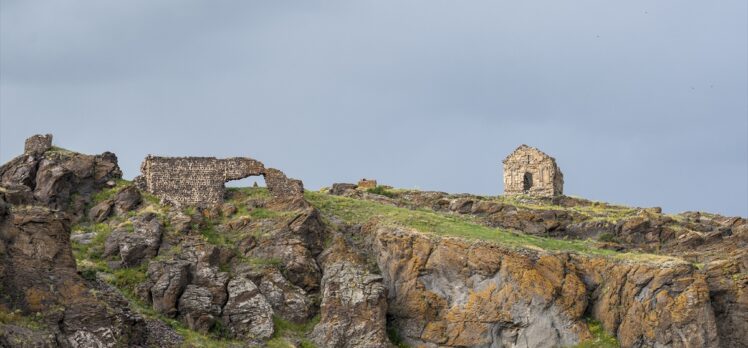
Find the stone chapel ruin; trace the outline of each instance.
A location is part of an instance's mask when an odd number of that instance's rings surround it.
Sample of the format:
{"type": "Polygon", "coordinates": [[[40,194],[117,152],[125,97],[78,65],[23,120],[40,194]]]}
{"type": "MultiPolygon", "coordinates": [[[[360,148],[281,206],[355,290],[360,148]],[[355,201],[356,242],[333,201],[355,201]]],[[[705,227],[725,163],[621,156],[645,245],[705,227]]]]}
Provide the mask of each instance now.
{"type": "Polygon", "coordinates": [[[563,194],[563,175],[554,158],[535,148],[523,144],[516,149],[503,160],[503,169],[504,193],[508,195],[524,194],[541,197],[551,197],[563,194]]]}
{"type": "Polygon", "coordinates": [[[303,197],[303,183],[299,180],[287,178],[285,174],[279,170],[272,168],[265,168],[261,162],[250,158],[238,157],[222,159],[211,157],[163,157],[148,155],[140,166],[142,175],[135,178],[136,185],[141,189],[155,195],[165,201],[177,205],[217,204],[223,202],[226,181],[242,179],[251,176],[263,176],[270,194],[276,199],[290,200],[303,197]]]}

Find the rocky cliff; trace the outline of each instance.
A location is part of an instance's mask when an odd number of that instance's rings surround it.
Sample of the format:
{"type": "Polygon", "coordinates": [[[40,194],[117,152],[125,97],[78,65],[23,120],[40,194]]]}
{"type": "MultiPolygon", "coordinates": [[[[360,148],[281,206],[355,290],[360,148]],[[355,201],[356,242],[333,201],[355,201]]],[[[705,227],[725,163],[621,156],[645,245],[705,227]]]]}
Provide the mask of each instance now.
{"type": "Polygon", "coordinates": [[[228,189],[221,205],[173,207],[122,179],[114,154],[90,156],[48,146],[23,154],[0,167],[0,347],[166,347],[170,346],[371,347],[592,347],[740,347],[748,345],[748,255],[748,225],[745,220],[703,213],[663,214],[657,209],[629,208],[571,198],[489,197],[375,188],[357,189],[356,185],[334,185],[330,191],[306,193],[304,201],[280,201],[263,188],[228,189]]]}

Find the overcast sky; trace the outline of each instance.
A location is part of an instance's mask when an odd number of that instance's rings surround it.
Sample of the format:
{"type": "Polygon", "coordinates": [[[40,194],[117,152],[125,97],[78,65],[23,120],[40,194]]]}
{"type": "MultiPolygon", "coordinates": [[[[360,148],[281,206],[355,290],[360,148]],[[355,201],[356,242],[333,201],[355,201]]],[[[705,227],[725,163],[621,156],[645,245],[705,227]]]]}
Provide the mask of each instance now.
{"type": "Polygon", "coordinates": [[[309,190],[365,177],[398,187],[493,195],[503,192],[501,160],[522,142],[554,155],[565,176],[565,194],[636,206],[661,206],[668,212],[699,210],[748,216],[748,4],[745,0],[575,1],[152,1],[0,1],[0,159],[3,163],[22,152],[24,138],[34,133],[54,133],[56,145],[87,153],[116,152],[127,179],[138,175],[140,162],[147,154],[170,155],[251,156],[304,181],[309,190]]]}

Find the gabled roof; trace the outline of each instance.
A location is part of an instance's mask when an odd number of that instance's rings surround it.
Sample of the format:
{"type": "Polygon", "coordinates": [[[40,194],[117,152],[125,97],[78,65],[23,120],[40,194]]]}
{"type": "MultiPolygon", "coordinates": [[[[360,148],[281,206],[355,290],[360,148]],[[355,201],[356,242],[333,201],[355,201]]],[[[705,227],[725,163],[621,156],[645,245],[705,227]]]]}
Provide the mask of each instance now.
{"type": "Polygon", "coordinates": [[[542,156],[549,159],[555,164],[555,158],[554,158],[540,150],[534,147],[529,146],[525,144],[522,144],[507,156],[506,155],[505,159],[501,162],[504,163],[519,152],[520,151],[528,150],[533,151],[538,153],[542,156]]]}

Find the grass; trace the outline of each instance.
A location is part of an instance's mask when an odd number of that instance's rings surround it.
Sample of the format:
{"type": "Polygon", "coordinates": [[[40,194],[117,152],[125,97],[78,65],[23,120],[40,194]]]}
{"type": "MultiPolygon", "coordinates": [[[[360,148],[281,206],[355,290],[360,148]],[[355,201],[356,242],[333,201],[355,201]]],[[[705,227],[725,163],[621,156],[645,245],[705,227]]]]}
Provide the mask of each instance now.
{"type": "Polygon", "coordinates": [[[298,341],[299,343],[298,347],[305,348],[316,348],[316,345],[308,339],[306,337],[320,320],[319,316],[316,316],[307,322],[299,324],[288,321],[276,316],[273,317],[274,327],[274,333],[271,339],[266,342],[267,348],[293,348],[297,346],[292,343],[298,341]]]}
{"type": "MultiPolygon", "coordinates": [[[[184,338],[183,347],[228,347],[243,346],[243,342],[226,339],[226,330],[218,323],[207,335],[191,330],[179,321],[164,316],[154,310],[135,295],[135,288],[146,280],[147,262],[137,267],[111,270],[102,256],[105,242],[112,232],[111,226],[127,217],[111,217],[106,223],[92,223],[87,221],[72,227],[74,233],[94,232],[95,236],[89,244],[73,243],[73,249],[79,271],[84,278],[91,280],[99,278],[118,288],[134,309],[144,316],[162,321],[178,332],[184,338]]],[[[256,220],[286,218],[290,213],[276,211],[264,208],[247,209],[245,202],[250,199],[263,199],[270,198],[266,188],[230,188],[231,202],[238,206],[238,215],[244,215],[256,220]]],[[[294,347],[297,343],[302,347],[310,348],[315,346],[305,336],[319,320],[318,317],[306,324],[296,324],[277,318],[275,322],[277,332],[267,346],[286,347],[294,347]]],[[[236,236],[219,231],[217,224],[224,222],[220,218],[213,221],[207,221],[206,226],[198,230],[208,243],[220,245],[232,245],[236,236]]],[[[157,212],[160,220],[166,222],[164,216],[168,209],[161,205],[155,196],[143,193],[145,204],[138,212],[149,211],[157,212]]],[[[118,180],[115,187],[104,189],[94,194],[94,203],[113,198],[124,187],[130,183],[125,180],[118,180]]],[[[277,267],[282,263],[276,259],[247,258],[243,261],[259,267],[277,267]]],[[[0,321],[5,320],[21,321],[22,318],[9,314],[0,313],[0,321]]],[[[132,223],[125,219],[118,227],[133,230],[132,223]]],[[[194,207],[186,207],[184,212],[191,215],[197,213],[194,207]]],[[[132,216],[138,213],[132,212],[132,216]]]]}
{"type": "Polygon", "coordinates": [[[185,339],[180,346],[193,348],[200,347],[217,347],[217,348],[242,346],[243,342],[203,334],[190,329],[177,320],[164,316],[156,311],[148,305],[144,303],[131,292],[126,289],[121,289],[123,295],[128,301],[133,309],[141,315],[150,319],[154,319],[162,321],[172,328],[185,339]]]}
{"type": "Polygon", "coordinates": [[[571,207],[556,205],[545,199],[522,195],[509,195],[489,198],[492,200],[522,208],[532,210],[550,210],[574,212],[585,216],[593,221],[606,221],[615,223],[623,219],[631,217],[638,214],[639,209],[623,206],[594,201],[590,201],[579,198],[575,198],[579,204],[571,207]]]}
{"type": "Polygon", "coordinates": [[[527,235],[500,228],[493,228],[481,225],[468,216],[462,216],[442,214],[426,209],[417,209],[413,210],[381,204],[374,202],[312,192],[307,192],[306,197],[313,205],[325,213],[334,215],[349,223],[362,223],[373,218],[380,218],[383,222],[441,236],[449,236],[489,241],[512,247],[523,247],[540,248],[544,250],[573,251],[589,253],[611,255],[614,251],[593,248],[585,241],[573,241],[545,238],[527,235]]]}
{"type": "Polygon", "coordinates": [[[414,229],[417,231],[439,236],[458,237],[473,240],[482,240],[513,248],[540,249],[548,251],[573,252],[590,255],[611,256],[628,260],[650,261],[679,260],[675,258],[649,254],[629,253],[620,253],[612,250],[596,248],[593,241],[585,240],[564,240],[527,235],[523,233],[501,228],[495,228],[481,225],[475,217],[459,215],[438,213],[427,209],[410,209],[381,204],[376,202],[332,195],[310,191],[306,191],[305,198],[325,214],[336,216],[347,223],[360,224],[375,218],[386,224],[414,229]]]}
{"type": "Polygon", "coordinates": [[[129,291],[127,292],[132,292],[136,286],[146,280],[146,270],[147,268],[145,264],[143,264],[138,267],[132,268],[124,268],[115,270],[112,272],[113,276],[111,283],[119,289],[129,291]]]}
{"type": "Polygon", "coordinates": [[[38,312],[33,315],[26,316],[21,314],[20,310],[9,311],[0,306],[0,323],[3,324],[13,325],[30,329],[35,330],[41,329],[46,326],[41,322],[42,314],[38,312]]]}
{"type": "Polygon", "coordinates": [[[598,240],[604,242],[617,242],[616,238],[613,234],[608,232],[604,232],[597,237],[598,240]]]}
{"type": "Polygon", "coordinates": [[[72,151],[68,149],[53,145],[54,146],[51,146],[49,150],[46,151],[45,155],[48,154],[50,155],[57,154],[68,157],[79,153],[72,151]]]}
{"type": "Polygon", "coordinates": [[[112,231],[111,227],[105,223],[98,223],[91,225],[81,225],[75,226],[71,229],[74,231],[80,230],[84,232],[93,232],[96,234],[89,244],[82,244],[74,242],[72,246],[75,258],[78,263],[84,260],[100,260],[104,250],[104,243],[112,231]]]}
{"type": "Polygon", "coordinates": [[[227,238],[225,233],[220,232],[216,230],[212,223],[208,223],[206,226],[200,229],[201,234],[208,243],[215,245],[228,245],[233,243],[227,238]]]}
{"type": "Polygon", "coordinates": [[[102,190],[94,194],[92,198],[94,205],[106,200],[113,198],[121,189],[130,184],[130,181],[122,179],[115,179],[115,186],[108,188],[102,190]]]}
{"type": "Polygon", "coordinates": [[[607,333],[600,322],[592,319],[587,319],[588,326],[593,337],[590,339],[582,342],[575,346],[575,348],[616,348],[620,347],[619,343],[614,336],[607,333]]]}
{"type": "Polygon", "coordinates": [[[267,188],[263,187],[228,187],[226,189],[227,201],[233,202],[237,202],[242,200],[251,199],[268,199],[271,197],[267,188]]]}
{"type": "Polygon", "coordinates": [[[388,321],[387,330],[388,338],[393,345],[398,348],[410,348],[409,344],[404,343],[398,332],[394,327],[390,326],[388,321]]]}
{"type": "Polygon", "coordinates": [[[258,208],[260,207],[250,210],[247,214],[248,216],[255,219],[270,219],[284,216],[285,214],[278,212],[266,209],[267,208],[258,208]]]}
{"type": "Polygon", "coordinates": [[[387,189],[383,186],[376,186],[376,187],[368,189],[365,191],[371,193],[385,196],[390,198],[394,198],[396,195],[396,193],[391,191],[387,189]]]}

